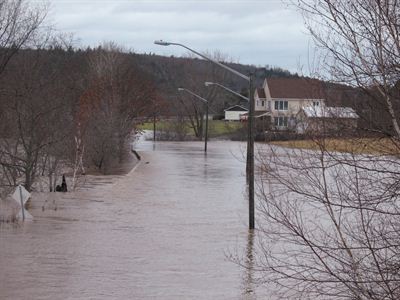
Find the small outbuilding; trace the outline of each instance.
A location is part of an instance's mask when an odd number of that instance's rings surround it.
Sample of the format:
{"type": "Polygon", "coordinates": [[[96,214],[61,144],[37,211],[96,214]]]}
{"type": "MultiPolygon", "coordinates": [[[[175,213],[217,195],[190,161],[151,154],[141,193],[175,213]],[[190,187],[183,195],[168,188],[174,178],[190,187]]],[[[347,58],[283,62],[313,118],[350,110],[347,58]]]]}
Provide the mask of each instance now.
{"type": "Polygon", "coordinates": [[[225,116],[225,120],[228,121],[240,121],[242,115],[248,112],[248,109],[240,105],[234,105],[224,110],[225,116]]]}

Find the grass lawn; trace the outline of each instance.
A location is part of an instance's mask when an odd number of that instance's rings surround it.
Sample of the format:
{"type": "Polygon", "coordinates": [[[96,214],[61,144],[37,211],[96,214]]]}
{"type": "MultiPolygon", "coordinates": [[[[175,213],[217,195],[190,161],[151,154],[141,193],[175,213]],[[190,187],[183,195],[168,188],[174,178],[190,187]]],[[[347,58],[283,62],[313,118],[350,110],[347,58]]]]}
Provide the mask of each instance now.
{"type": "MultiPolygon", "coordinates": [[[[163,130],[167,128],[168,128],[171,123],[172,122],[166,121],[157,121],[156,124],[156,130],[163,130]]],[[[144,130],[153,130],[153,122],[147,122],[138,126],[139,129],[144,130]]]]}
{"type": "Polygon", "coordinates": [[[217,137],[235,132],[243,128],[243,123],[239,122],[232,122],[220,120],[210,120],[209,123],[209,135],[217,137]]]}
{"type": "Polygon", "coordinates": [[[283,141],[279,141],[269,142],[272,144],[292,148],[311,149],[315,150],[326,149],[327,151],[350,152],[348,153],[383,155],[396,155],[400,154],[400,143],[398,140],[386,138],[345,138],[341,139],[335,138],[324,138],[326,139],[305,140],[283,141]]]}
{"type": "MultiPolygon", "coordinates": [[[[233,133],[243,128],[243,124],[239,122],[228,122],[221,120],[209,120],[208,124],[209,128],[209,137],[216,137],[225,135],[233,133]]],[[[156,130],[167,130],[174,127],[172,125],[172,121],[157,121],[156,126],[156,130]]],[[[149,122],[143,124],[139,126],[139,129],[146,130],[153,130],[153,122],[149,122]]],[[[186,126],[188,130],[188,134],[194,136],[194,131],[191,127],[190,122],[186,121],[186,126]]]]}

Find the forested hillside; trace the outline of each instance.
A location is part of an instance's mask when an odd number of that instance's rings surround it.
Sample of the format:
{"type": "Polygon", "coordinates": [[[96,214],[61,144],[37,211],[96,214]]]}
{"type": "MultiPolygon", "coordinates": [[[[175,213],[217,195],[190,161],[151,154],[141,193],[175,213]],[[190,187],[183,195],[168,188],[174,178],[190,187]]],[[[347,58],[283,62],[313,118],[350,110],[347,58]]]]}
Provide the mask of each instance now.
{"type": "MultiPolygon", "coordinates": [[[[143,122],[147,117],[160,116],[177,116],[191,119],[201,138],[204,106],[191,100],[186,96],[178,94],[177,88],[183,86],[195,91],[208,99],[214,113],[220,113],[228,105],[239,100],[214,88],[209,89],[204,86],[204,81],[213,81],[222,83],[238,91],[247,92],[247,83],[235,78],[205,61],[199,59],[166,57],[123,52],[116,44],[108,43],[95,49],[73,49],[56,38],[43,41],[34,48],[20,49],[10,56],[0,75],[1,86],[0,103],[1,122],[0,127],[1,147],[0,151],[1,185],[10,186],[17,184],[22,178],[27,189],[31,189],[39,173],[48,177],[50,190],[54,188],[55,180],[67,166],[75,175],[86,171],[87,167],[94,168],[106,173],[113,161],[122,159],[126,142],[138,123],[143,122]]],[[[258,71],[260,81],[265,76],[290,76],[289,72],[278,69],[262,69],[258,71]]],[[[254,70],[254,67],[236,64],[232,67],[244,73],[254,70]]]]}

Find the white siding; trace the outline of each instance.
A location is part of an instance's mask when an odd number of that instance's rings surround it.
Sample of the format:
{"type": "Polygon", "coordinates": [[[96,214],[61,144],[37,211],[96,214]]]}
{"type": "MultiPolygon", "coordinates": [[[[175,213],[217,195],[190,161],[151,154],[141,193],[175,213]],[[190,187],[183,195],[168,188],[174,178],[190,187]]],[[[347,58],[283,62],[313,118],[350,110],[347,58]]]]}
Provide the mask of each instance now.
{"type": "Polygon", "coordinates": [[[317,101],[319,102],[321,107],[325,106],[324,105],[324,100],[322,99],[294,99],[288,98],[290,99],[284,99],[272,98],[271,105],[271,111],[273,116],[283,115],[288,116],[293,116],[297,114],[301,109],[302,107],[311,106],[313,105],[313,101],[317,101]],[[287,101],[288,103],[288,110],[275,110],[275,101],[287,101]]]}
{"type": "Polygon", "coordinates": [[[256,98],[255,101],[255,111],[266,111],[267,109],[267,102],[265,98],[256,98]]]}
{"type": "Polygon", "coordinates": [[[240,119],[240,115],[241,115],[247,112],[245,111],[225,111],[225,120],[234,121],[239,121],[240,119]]]}

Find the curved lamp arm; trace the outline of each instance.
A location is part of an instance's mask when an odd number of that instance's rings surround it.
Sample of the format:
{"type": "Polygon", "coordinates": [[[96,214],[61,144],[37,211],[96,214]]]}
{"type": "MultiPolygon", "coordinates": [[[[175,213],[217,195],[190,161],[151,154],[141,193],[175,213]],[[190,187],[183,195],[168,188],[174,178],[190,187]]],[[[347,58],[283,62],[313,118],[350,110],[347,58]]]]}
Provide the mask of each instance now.
{"type": "Polygon", "coordinates": [[[204,98],[185,88],[178,88],[178,91],[185,91],[193,96],[198,98],[200,100],[208,104],[208,100],[207,100],[204,98]]]}
{"type": "Polygon", "coordinates": [[[205,86],[208,86],[215,85],[221,88],[226,90],[226,91],[230,92],[243,99],[249,102],[249,98],[244,96],[237,92],[218,83],[210,82],[205,82],[205,86]]]}
{"type": "Polygon", "coordinates": [[[212,62],[229,71],[244,79],[248,81],[250,81],[250,77],[243,74],[235,70],[224,64],[220,63],[220,62],[202,54],[184,45],[179,43],[168,42],[161,40],[157,40],[159,41],[154,41],[154,44],[165,46],[173,45],[180,46],[196,54],[204,59],[212,62]]]}

